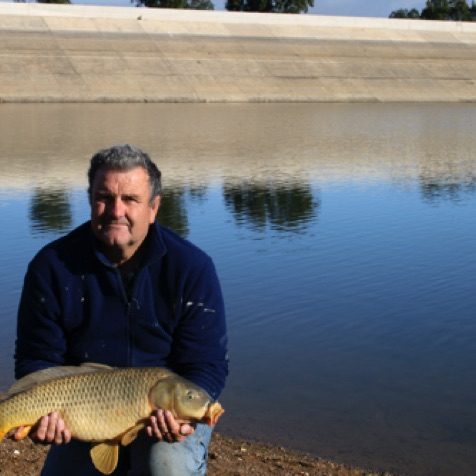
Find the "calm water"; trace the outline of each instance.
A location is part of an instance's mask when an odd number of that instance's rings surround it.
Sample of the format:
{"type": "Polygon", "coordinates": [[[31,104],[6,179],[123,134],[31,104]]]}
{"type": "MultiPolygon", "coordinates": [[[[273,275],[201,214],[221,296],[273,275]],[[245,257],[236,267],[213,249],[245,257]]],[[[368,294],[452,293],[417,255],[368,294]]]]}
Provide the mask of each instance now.
{"type": "Polygon", "coordinates": [[[41,246],[87,219],[86,170],[89,158],[97,149],[120,142],[131,142],[149,152],[163,171],[166,194],[159,220],[191,239],[214,257],[222,282],[228,310],[232,374],[222,400],[227,412],[218,425],[223,433],[277,443],[343,462],[414,475],[469,475],[476,466],[476,138],[476,106],[469,105],[0,105],[0,222],[4,251],[0,259],[0,288],[3,301],[0,310],[0,391],[12,383],[15,314],[26,264],[41,246]]]}

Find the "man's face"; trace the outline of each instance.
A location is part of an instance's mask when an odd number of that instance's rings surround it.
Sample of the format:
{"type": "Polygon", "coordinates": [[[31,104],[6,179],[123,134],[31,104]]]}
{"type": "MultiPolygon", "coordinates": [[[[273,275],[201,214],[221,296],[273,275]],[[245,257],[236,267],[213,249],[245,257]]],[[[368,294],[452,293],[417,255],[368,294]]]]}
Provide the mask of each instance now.
{"type": "Polygon", "coordinates": [[[148,175],[145,169],[140,166],[129,170],[114,170],[103,168],[98,170],[91,188],[91,220],[93,231],[98,239],[111,249],[114,255],[119,254],[122,260],[129,259],[138,248],[147,235],[150,224],[154,222],[160,203],[160,196],[156,198],[151,206],[150,201],[150,188],[148,175]]]}

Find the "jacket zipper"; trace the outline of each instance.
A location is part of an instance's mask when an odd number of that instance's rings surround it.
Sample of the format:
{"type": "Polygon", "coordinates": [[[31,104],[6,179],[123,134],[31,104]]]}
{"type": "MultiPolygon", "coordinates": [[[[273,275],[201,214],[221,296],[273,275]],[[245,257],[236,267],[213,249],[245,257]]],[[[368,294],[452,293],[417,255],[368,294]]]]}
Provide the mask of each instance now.
{"type": "MultiPolygon", "coordinates": [[[[126,324],[125,322],[126,330],[125,328],[127,345],[126,354],[126,358],[127,366],[132,366],[132,327],[131,322],[133,313],[132,304],[133,298],[129,299],[119,270],[115,269],[116,274],[119,285],[120,291],[122,295],[122,298],[125,303],[126,309],[126,324]]],[[[135,286],[135,278],[132,288],[131,296],[134,294],[135,286]]]]}

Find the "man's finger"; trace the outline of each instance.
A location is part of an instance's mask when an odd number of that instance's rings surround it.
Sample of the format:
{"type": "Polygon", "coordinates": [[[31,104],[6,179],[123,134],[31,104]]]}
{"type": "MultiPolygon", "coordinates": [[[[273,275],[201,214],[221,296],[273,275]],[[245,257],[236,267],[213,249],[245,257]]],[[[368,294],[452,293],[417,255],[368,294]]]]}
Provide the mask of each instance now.
{"type": "Polygon", "coordinates": [[[53,412],[48,417],[48,423],[46,431],[46,438],[45,438],[47,442],[52,442],[55,440],[56,434],[56,428],[58,420],[58,416],[57,414],[53,412]]]}
{"type": "Polygon", "coordinates": [[[62,444],[63,442],[63,433],[65,428],[64,427],[64,421],[61,419],[60,418],[57,422],[55,432],[55,438],[54,440],[56,444],[62,444]]]}
{"type": "Polygon", "coordinates": [[[47,429],[48,424],[48,420],[49,420],[47,416],[43,416],[40,420],[37,426],[36,433],[35,435],[38,440],[43,441],[45,440],[47,429]]]}

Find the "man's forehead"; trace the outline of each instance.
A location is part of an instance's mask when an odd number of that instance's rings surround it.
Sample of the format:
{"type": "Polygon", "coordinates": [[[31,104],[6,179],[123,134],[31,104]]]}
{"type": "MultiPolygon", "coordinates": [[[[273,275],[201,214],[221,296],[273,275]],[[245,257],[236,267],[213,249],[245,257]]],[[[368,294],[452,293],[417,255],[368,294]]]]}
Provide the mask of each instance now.
{"type": "Polygon", "coordinates": [[[141,182],[148,182],[149,178],[146,170],[142,167],[136,167],[129,169],[120,169],[105,167],[101,167],[98,171],[95,178],[95,182],[103,182],[111,180],[125,182],[125,183],[134,181],[141,182]]]}
{"type": "Polygon", "coordinates": [[[134,196],[150,195],[150,186],[148,174],[141,166],[133,169],[119,169],[103,168],[96,174],[91,191],[95,193],[134,196]]]}

